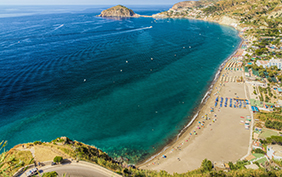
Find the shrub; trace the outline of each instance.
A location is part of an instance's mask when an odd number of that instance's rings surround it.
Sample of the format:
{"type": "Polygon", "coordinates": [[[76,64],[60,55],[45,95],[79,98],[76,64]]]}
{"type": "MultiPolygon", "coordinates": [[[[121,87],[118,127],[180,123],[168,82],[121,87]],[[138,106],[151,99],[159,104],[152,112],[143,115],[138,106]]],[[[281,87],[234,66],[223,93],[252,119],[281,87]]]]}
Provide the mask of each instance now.
{"type": "Polygon", "coordinates": [[[33,144],[36,145],[41,145],[43,143],[40,141],[34,141],[33,144]]]}
{"type": "Polygon", "coordinates": [[[57,163],[58,163],[62,162],[63,158],[64,157],[58,156],[57,156],[52,160],[57,163]]]}
{"type": "Polygon", "coordinates": [[[48,172],[43,174],[42,177],[57,177],[58,175],[58,173],[54,171],[50,172],[48,172]]]}
{"type": "Polygon", "coordinates": [[[231,162],[228,163],[230,170],[236,170],[237,169],[235,165],[231,162]]]}
{"type": "Polygon", "coordinates": [[[205,158],[202,162],[201,168],[202,167],[204,171],[211,171],[213,166],[212,165],[211,161],[206,159],[205,158]]]}

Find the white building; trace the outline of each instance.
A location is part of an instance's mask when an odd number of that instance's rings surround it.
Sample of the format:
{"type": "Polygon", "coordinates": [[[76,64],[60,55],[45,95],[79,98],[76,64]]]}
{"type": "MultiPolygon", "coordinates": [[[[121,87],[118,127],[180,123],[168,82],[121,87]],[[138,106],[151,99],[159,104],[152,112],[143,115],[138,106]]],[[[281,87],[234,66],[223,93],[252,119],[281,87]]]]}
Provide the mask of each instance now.
{"type": "Polygon", "coordinates": [[[256,63],[257,66],[263,66],[263,68],[269,67],[269,61],[261,60],[257,60],[256,63]]]}
{"type": "Polygon", "coordinates": [[[273,66],[277,66],[279,70],[280,68],[281,70],[282,64],[282,59],[273,59],[269,60],[269,67],[273,66]]]}
{"type": "Polygon", "coordinates": [[[264,68],[273,66],[277,66],[278,69],[281,69],[282,67],[282,59],[272,59],[268,61],[262,60],[257,60],[256,63],[257,66],[263,66],[264,68]]]}
{"type": "Polygon", "coordinates": [[[282,160],[282,146],[278,145],[270,145],[268,146],[267,147],[267,156],[271,159],[273,158],[275,160],[282,160]]]}

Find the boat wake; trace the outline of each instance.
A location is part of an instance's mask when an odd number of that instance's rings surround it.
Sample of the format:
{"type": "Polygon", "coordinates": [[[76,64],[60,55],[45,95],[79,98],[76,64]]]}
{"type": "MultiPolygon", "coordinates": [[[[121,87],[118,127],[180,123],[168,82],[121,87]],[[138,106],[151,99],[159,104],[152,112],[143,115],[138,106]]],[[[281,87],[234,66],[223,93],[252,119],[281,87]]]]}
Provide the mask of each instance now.
{"type": "Polygon", "coordinates": [[[59,26],[54,29],[53,31],[55,31],[64,26],[64,24],[63,24],[59,26]]]}

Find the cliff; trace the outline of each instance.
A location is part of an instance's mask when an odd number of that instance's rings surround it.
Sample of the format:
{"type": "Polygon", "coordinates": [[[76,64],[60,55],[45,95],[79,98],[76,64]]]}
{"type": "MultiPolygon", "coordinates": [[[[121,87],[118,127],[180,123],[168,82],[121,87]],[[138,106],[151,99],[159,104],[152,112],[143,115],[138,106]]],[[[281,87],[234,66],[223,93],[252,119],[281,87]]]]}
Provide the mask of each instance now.
{"type": "Polygon", "coordinates": [[[117,5],[117,6],[112,7],[101,12],[102,13],[98,16],[101,17],[139,17],[139,15],[134,13],[134,11],[126,7],[121,5],[117,5]]]}

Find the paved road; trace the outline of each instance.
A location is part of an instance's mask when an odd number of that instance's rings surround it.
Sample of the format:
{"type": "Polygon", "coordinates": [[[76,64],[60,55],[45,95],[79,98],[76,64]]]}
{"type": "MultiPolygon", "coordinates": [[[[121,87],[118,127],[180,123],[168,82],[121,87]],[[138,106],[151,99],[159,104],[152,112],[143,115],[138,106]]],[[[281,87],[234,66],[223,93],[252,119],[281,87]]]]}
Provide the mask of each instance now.
{"type": "MultiPolygon", "coordinates": [[[[78,163],[74,163],[61,165],[47,166],[46,166],[39,168],[40,174],[48,172],[55,171],[59,174],[60,177],[64,175],[62,174],[66,174],[66,177],[121,177],[121,176],[113,172],[98,165],[84,162],[80,162],[78,163]]],[[[26,177],[25,173],[20,176],[22,177],[26,177]]]]}
{"type": "Polygon", "coordinates": [[[58,167],[49,168],[45,170],[43,170],[44,173],[47,172],[55,171],[61,176],[66,173],[67,175],[65,176],[76,177],[109,177],[112,175],[109,173],[105,173],[104,171],[95,169],[96,168],[88,168],[84,166],[76,165],[68,164],[70,165],[56,166],[58,167]]]}

